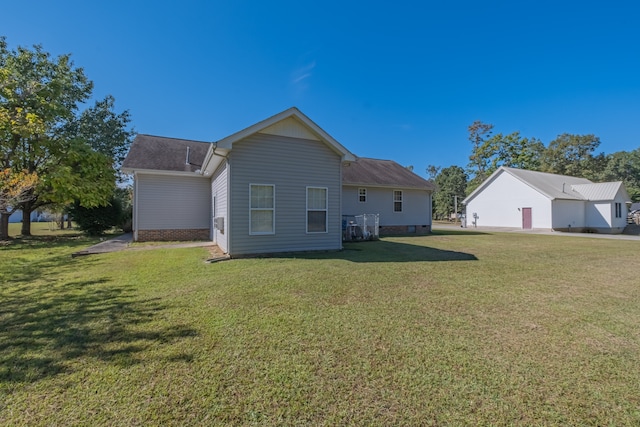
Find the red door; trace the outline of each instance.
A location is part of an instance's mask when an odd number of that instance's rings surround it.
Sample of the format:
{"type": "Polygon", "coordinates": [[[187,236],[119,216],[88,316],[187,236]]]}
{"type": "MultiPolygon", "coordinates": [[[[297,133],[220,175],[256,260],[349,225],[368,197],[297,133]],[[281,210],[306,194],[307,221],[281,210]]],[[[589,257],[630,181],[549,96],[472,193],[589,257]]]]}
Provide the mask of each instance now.
{"type": "Polygon", "coordinates": [[[532,229],[532,208],[522,208],[522,228],[525,229],[532,229]]]}

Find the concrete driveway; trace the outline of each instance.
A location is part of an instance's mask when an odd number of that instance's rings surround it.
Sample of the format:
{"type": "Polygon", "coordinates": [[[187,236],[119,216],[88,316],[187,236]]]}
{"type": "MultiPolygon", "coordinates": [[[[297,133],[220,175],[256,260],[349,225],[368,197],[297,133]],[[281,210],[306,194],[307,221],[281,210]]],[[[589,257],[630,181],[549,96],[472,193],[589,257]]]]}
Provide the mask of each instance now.
{"type": "Polygon", "coordinates": [[[500,232],[526,234],[538,234],[559,236],[604,239],[627,240],[633,240],[640,241],[640,235],[616,234],[579,233],[574,233],[562,232],[545,229],[536,229],[526,230],[518,228],[498,227],[473,227],[463,228],[459,225],[451,224],[452,225],[439,223],[432,225],[433,230],[445,230],[468,231],[485,232],[489,233],[500,232]]]}
{"type": "Polygon", "coordinates": [[[151,246],[130,246],[133,241],[133,237],[132,233],[127,233],[105,241],[104,241],[72,254],[72,257],[82,256],[105,253],[116,252],[126,250],[151,250],[156,249],[179,248],[202,247],[212,247],[216,245],[213,242],[207,241],[159,244],[151,246]]]}

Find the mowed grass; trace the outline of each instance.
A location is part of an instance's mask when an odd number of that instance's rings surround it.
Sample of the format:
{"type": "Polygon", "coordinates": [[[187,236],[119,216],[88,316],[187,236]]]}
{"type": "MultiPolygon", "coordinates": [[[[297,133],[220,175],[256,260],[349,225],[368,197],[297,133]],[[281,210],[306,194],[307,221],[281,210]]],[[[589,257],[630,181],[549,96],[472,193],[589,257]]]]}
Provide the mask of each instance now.
{"type": "Polygon", "coordinates": [[[401,237],[348,245],[343,252],[233,260],[206,265],[207,249],[200,248],[125,252],[71,259],[76,243],[64,239],[39,245],[15,242],[0,251],[0,425],[599,425],[640,425],[640,268],[637,241],[629,241],[500,233],[451,232],[422,237],[401,237]]]}

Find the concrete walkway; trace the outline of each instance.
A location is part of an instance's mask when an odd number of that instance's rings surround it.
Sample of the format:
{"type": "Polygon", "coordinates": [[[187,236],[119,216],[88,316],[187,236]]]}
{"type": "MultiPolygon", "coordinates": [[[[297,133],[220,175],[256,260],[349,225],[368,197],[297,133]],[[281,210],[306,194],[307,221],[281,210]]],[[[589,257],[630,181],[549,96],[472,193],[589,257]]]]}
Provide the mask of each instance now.
{"type": "Polygon", "coordinates": [[[496,232],[516,233],[525,234],[536,234],[560,236],[571,237],[594,238],[622,240],[633,240],[640,241],[640,235],[614,234],[582,233],[576,233],[562,232],[545,229],[535,229],[527,230],[518,228],[498,227],[473,227],[463,228],[459,225],[434,223],[432,227],[435,230],[450,230],[476,232],[480,233],[485,232],[489,233],[496,232]]]}
{"type": "Polygon", "coordinates": [[[162,243],[151,245],[130,246],[133,241],[133,237],[132,233],[127,233],[117,237],[104,241],[72,254],[72,257],[82,256],[105,253],[116,252],[126,250],[134,251],[145,250],[180,248],[203,247],[213,247],[217,246],[213,242],[207,241],[162,244],[162,243]]]}

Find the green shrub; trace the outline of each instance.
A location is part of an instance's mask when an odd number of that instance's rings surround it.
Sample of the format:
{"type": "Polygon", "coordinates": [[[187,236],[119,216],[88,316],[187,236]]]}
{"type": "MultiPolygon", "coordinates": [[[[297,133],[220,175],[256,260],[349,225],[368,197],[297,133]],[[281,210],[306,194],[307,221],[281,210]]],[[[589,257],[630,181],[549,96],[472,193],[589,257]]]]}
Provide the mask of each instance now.
{"type": "Polygon", "coordinates": [[[70,213],[78,228],[87,234],[93,236],[104,234],[104,232],[116,226],[122,225],[123,221],[123,211],[121,202],[117,197],[112,197],[108,205],[91,208],[81,207],[77,201],[70,209],[70,213]]]}

